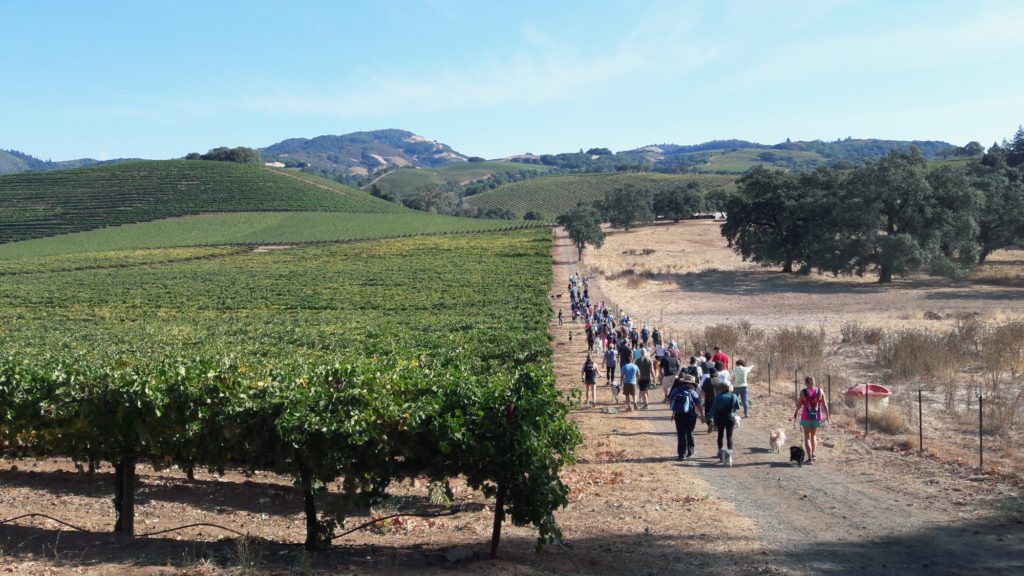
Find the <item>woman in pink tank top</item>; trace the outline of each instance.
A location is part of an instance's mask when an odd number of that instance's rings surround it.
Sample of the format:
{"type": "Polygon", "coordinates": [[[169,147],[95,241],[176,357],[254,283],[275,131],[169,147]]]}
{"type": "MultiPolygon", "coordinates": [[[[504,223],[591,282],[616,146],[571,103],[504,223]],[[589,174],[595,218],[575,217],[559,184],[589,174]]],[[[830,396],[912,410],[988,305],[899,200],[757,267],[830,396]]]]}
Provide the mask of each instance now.
{"type": "Polygon", "coordinates": [[[820,388],[816,386],[813,376],[805,376],[805,387],[801,392],[798,399],[794,418],[800,417],[799,423],[803,429],[805,454],[808,463],[815,461],[816,441],[816,432],[829,418],[829,412],[826,400],[820,388]]]}

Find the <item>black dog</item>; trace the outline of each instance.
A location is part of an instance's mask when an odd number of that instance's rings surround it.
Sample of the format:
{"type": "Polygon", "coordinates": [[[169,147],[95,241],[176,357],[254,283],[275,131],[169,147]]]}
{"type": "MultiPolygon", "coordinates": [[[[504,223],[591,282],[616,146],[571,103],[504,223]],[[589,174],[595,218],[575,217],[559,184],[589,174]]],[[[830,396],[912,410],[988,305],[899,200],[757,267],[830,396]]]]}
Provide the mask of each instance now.
{"type": "Polygon", "coordinates": [[[805,455],[804,449],[799,446],[790,446],[790,461],[797,461],[798,467],[802,467],[805,455]]]}

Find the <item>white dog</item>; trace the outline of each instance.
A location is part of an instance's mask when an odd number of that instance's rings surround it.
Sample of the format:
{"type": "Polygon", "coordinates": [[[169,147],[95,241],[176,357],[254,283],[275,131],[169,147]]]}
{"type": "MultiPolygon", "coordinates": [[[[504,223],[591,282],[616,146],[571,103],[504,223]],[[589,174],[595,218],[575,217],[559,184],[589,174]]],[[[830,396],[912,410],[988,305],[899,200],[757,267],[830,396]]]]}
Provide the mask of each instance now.
{"type": "Polygon", "coordinates": [[[775,429],[770,431],[770,447],[773,452],[781,452],[781,446],[785,444],[787,438],[783,429],[775,429]]]}
{"type": "Polygon", "coordinates": [[[729,467],[733,467],[733,458],[731,449],[723,448],[720,452],[720,462],[724,464],[729,467]]]}

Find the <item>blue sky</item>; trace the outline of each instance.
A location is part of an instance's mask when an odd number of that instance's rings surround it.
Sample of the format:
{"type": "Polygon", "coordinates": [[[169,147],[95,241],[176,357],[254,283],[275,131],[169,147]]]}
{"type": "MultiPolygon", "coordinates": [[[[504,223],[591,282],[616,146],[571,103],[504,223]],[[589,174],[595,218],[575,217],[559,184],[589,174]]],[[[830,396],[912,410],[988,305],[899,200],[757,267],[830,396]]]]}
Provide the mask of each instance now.
{"type": "Polygon", "coordinates": [[[45,159],[140,157],[169,158],[224,145],[263,147],[284,139],[397,127],[447,143],[462,153],[496,158],[521,152],[552,153],[595,147],[623,150],[658,143],[690,144],[715,139],[740,138],[769,144],[785,140],[853,138],[936,139],[962,144],[974,139],[987,146],[1011,135],[1024,120],[1024,2],[927,1],[615,2],[396,0],[386,2],[124,1],[0,0],[0,148],[14,148],[45,159]]]}

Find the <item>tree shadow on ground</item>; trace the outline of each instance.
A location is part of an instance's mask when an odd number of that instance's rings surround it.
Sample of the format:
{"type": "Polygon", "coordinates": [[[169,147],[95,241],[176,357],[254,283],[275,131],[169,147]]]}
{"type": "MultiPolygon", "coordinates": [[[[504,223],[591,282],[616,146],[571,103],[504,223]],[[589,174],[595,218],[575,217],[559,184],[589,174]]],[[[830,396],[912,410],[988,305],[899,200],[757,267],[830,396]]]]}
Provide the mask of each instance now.
{"type": "MultiPolygon", "coordinates": [[[[743,536],[704,534],[699,546],[675,534],[613,532],[583,539],[567,534],[567,546],[552,545],[534,553],[535,539],[511,535],[503,539],[498,561],[486,561],[487,541],[462,546],[468,559],[455,565],[444,556],[453,545],[427,544],[397,545],[398,539],[382,537],[379,544],[349,544],[340,539],[331,550],[306,554],[299,545],[255,539],[261,569],[277,573],[305,563],[314,570],[394,574],[404,572],[448,574],[454,571],[469,573],[635,574],[680,574],[703,571],[721,574],[768,574],[797,573],[847,576],[959,574],[1014,575],[1024,573],[1024,538],[1020,525],[1004,519],[986,518],[971,522],[933,525],[917,531],[866,538],[852,532],[847,540],[823,542],[805,534],[771,536],[785,542],[743,552],[728,551],[730,542],[734,549],[743,536]]],[[[163,538],[128,538],[106,533],[66,531],[28,526],[1,525],[0,535],[6,559],[47,563],[67,568],[119,565],[144,569],[187,568],[204,563],[227,568],[239,565],[239,550],[235,538],[215,541],[163,538]]]]}
{"type": "MultiPolygon", "coordinates": [[[[214,511],[220,509],[277,516],[293,516],[303,511],[303,495],[292,486],[275,483],[247,480],[240,482],[224,482],[216,480],[152,477],[145,475],[140,465],[135,500],[137,506],[145,506],[151,502],[162,502],[188,505],[197,509],[208,509],[214,511]]],[[[8,471],[0,473],[0,483],[13,488],[21,487],[44,492],[60,497],[73,496],[96,498],[112,498],[114,488],[114,474],[110,472],[85,473],[48,471],[8,471]]],[[[403,500],[411,507],[429,507],[429,496],[425,487],[422,494],[401,496],[403,500]]],[[[322,510],[325,505],[338,506],[344,499],[338,492],[330,491],[316,497],[322,510]]],[[[113,525],[114,509],[112,504],[109,510],[113,525]]],[[[74,524],[76,520],[61,518],[74,524]]]]}
{"type": "Polygon", "coordinates": [[[749,296],[771,294],[831,295],[846,294],[882,294],[894,291],[933,291],[925,297],[938,300],[947,299],[1009,300],[1024,297],[1024,289],[1014,289],[1013,285],[1000,284],[1005,290],[993,290],[989,287],[994,283],[979,281],[955,281],[939,278],[916,278],[896,281],[892,284],[884,284],[837,280],[830,280],[771,271],[721,271],[713,270],[683,274],[641,273],[629,270],[605,277],[611,280],[624,280],[628,283],[640,284],[647,281],[672,282],[682,291],[715,295],[749,296]],[[983,286],[988,289],[979,291],[974,289],[983,286]]]}

